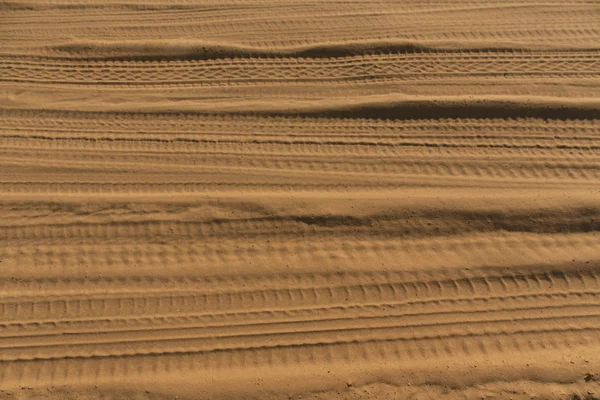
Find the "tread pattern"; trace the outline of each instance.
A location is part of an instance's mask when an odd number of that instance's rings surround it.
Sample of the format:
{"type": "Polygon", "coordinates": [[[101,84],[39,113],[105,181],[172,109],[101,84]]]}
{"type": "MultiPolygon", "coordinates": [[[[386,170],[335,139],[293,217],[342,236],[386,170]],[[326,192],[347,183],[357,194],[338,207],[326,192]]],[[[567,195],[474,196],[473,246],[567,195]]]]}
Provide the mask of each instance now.
{"type": "MultiPolygon", "coordinates": [[[[128,357],[160,356],[144,368],[145,373],[157,373],[158,361],[171,368],[186,368],[170,362],[177,355],[183,356],[185,367],[222,368],[266,363],[270,365],[351,359],[355,357],[412,359],[416,357],[434,357],[513,350],[530,351],[549,345],[553,348],[569,346],[576,341],[590,345],[597,341],[599,283],[598,268],[582,269],[514,272],[507,276],[500,270],[472,271],[470,277],[449,276],[447,271],[433,271],[414,274],[385,272],[239,277],[204,280],[196,278],[125,280],[106,279],[93,281],[100,294],[105,284],[112,292],[111,298],[77,295],[77,289],[89,286],[86,280],[50,280],[49,284],[59,290],[53,294],[54,299],[2,299],[3,324],[0,328],[0,344],[3,361],[17,370],[32,362],[45,370],[62,365],[75,365],[83,360],[94,360],[95,367],[72,379],[85,379],[90,373],[96,377],[114,374],[99,365],[108,363],[113,369],[126,363],[128,357]],[[266,279],[280,289],[251,288],[266,279]],[[204,314],[192,315],[188,311],[200,307],[204,314]],[[196,293],[174,295],[179,288],[196,293]],[[240,326],[235,325],[241,318],[246,322],[240,326]],[[67,331],[68,336],[52,333],[67,331]]],[[[30,280],[17,283],[9,281],[2,282],[6,294],[23,286],[33,288],[44,282],[30,280]]]]}
{"type": "Polygon", "coordinates": [[[376,82],[393,80],[428,81],[455,78],[542,79],[574,77],[579,78],[597,78],[600,73],[600,55],[596,52],[483,52],[438,52],[410,54],[386,54],[336,58],[248,58],[182,61],[110,61],[85,60],[67,61],[48,59],[6,57],[0,60],[0,81],[15,82],[41,82],[59,84],[82,84],[127,86],[154,85],[202,86],[263,85],[267,83],[288,84],[311,84],[320,83],[348,85],[353,82],[376,82]]]}
{"type": "MultiPolygon", "coordinates": [[[[350,386],[357,380],[410,379],[416,386],[429,387],[432,382],[460,388],[455,372],[467,366],[473,386],[481,389],[478,372],[488,382],[503,378],[498,360],[508,359],[513,376],[572,383],[581,367],[565,362],[600,353],[600,186],[600,9],[597,1],[431,0],[304,1],[292,0],[13,0],[0,4],[0,398],[10,389],[25,399],[47,387],[111,389],[134,398],[157,398],[134,390],[156,388],[172,397],[236,398],[273,396],[292,398],[282,382],[316,391],[316,381],[300,378],[297,371],[332,383],[350,386]]],[[[585,370],[600,367],[593,359],[585,370]]]]}
{"type": "MultiPolygon", "coordinates": [[[[323,43],[324,41],[345,42],[356,40],[372,40],[395,39],[424,41],[506,41],[529,44],[560,43],[588,43],[592,46],[597,35],[597,9],[594,4],[573,4],[570,8],[546,2],[532,3],[524,13],[521,4],[506,4],[490,13],[488,7],[456,9],[446,3],[436,10],[434,3],[416,11],[416,18],[406,18],[412,7],[403,3],[387,3],[385,12],[375,3],[344,2],[345,11],[330,11],[335,6],[291,1],[284,7],[266,3],[258,11],[246,3],[228,3],[229,11],[206,12],[201,6],[189,7],[184,17],[181,11],[163,15],[160,9],[130,14],[128,18],[107,15],[99,16],[87,13],[87,8],[75,7],[68,13],[29,13],[29,18],[14,25],[2,25],[0,33],[9,40],[11,49],[39,47],[76,38],[87,41],[194,39],[200,37],[209,42],[217,42],[261,48],[281,48],[323,43]],[[41,18],[50,19],[54,24],[40,24],[41,18]],[[287,6],[296,12],[291,14],[287,6]]],[[[23,16],[23,12],[8,7],[7,18],[23,16]]],[[[68,47],[63,50],[72,54],[74,48],[68,47]]],[[[79,48],[85,52],[85,45],[79,48]]]]}
{"type": "Polygon", "coordinates": [[[429,179],[448,182],[452,179],[510,184],[543,180],[548,184],[567,182],[572,185],[594,185],[600,178],[600,167],[597,156],[600,146],[600,120],[562,121],[546,121],[538,119],[430,120],[385,121],[284,117],[230,117],[214,115],[165,115],[147,114],[81,113],[5,111],[0,126],[0,146],[3,150],[0,162],[7,171],[14,171],[11,181],[0,182],[6,192],[28,193],[32,191],[105,192],[173,191],[190,193],[213,188],[229,189],[256,187],[294,188],[300,185],[308,190],[359,186],[370,187],[369,176],[375,176],[380,187],[400,187],[420,177],[423,185],[429,179]],[[66,169],[74,171],[68,177],[89,176],[88,170],[100,172],[107,177],[104,182],[47,180],[46,172],[66,169]],[[180,183],[148,182],[146,176],[156,180],[160,175],[180,183]],[[138,179],[119,182],[125,172],[138,179]],[[29,165],[26,175],[18,171],[21,165],[29,165]]]}

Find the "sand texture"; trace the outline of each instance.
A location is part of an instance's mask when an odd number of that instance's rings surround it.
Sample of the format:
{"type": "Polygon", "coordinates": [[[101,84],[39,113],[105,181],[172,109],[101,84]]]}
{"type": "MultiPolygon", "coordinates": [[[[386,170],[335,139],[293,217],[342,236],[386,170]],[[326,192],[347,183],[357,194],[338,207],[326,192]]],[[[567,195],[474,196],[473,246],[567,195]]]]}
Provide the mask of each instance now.
{"type": "Polygon", "coordinates": [[[600,391],[600,1],[513,0],[13,0],[0,2],[0,400],[35,399],[441,399],[599,399],[600,391]]]}

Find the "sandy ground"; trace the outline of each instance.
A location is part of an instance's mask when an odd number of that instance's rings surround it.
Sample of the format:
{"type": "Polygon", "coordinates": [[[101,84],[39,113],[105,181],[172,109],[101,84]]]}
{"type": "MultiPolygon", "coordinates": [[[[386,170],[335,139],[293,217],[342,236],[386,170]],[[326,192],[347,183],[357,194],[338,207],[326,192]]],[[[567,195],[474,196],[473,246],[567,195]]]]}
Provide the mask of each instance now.
{"type": "Polygon", "coordinates": [[[428,0],[359,1],[263,0],[31,0],[0,2],[0,400],[9,399],[441,399],[600,399],[600,3],[594,1],[428,0]]]}

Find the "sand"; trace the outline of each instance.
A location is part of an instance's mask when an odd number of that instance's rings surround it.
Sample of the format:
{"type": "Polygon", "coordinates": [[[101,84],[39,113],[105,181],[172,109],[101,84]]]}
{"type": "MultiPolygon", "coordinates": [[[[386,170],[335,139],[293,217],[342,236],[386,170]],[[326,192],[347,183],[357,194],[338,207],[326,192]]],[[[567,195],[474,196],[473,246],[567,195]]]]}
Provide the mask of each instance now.
{"type": "Polygon", "coordinates": [[[28,0],[0,2],[0,399],[547,399],[600,399],[600,3],[589,1],[506,1],[94,0],[28,0]]]}

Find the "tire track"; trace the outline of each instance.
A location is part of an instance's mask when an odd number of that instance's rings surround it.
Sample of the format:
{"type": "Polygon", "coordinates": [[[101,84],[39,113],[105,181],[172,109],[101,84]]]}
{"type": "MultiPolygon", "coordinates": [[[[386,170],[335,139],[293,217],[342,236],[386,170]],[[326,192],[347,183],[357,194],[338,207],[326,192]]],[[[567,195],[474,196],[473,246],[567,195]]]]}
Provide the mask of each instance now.
{"type": "Polygon", "coordinates": [[[513,268],[526,264],[548,265],[575,262],[596,262],[598,258],[598,242],[595,233],[585,234],[559,234],[549,235],[520,233],[500,234],[488,234],[480,233],[474,236],[459,236],[446,238],[385,240],[381,239],[360,240],[350,237],[331,238],[326,244],[298,238],[293,242],[276,240],[224,240],[208,242],[199,247],[195,241],[167,245],[160,242],[154,243],[122,245],[118,243],[91,246],[84,244],[75,247],[62,245],[5,247],[0,254],[3,261],[3,275],[16,278],[27,276],[23,274],[24,269],[34,271],[37,276],[57,277],[61,275],[74,276],[86,275],[84,269],[94,267],[94,276],[138,274],[155,274],[162,276],[173,274],[181,274],[218,269],[225,271],[235,271],[239,268],[255,271],[268,264],[291,270],[313,270],[317,267],[337,269],[342,267],[354,271],[364,269],[364,265],[381,265],[384,269],[397,270],[399,256],[403,261],[401,265],[407,269],[432,268],[476,268],[503,265],[513,268]]]}
{"type": "MultiPolygon", "coordinates": [[[[595,8],[588,6],[575,11],[567,12],[564,7],[551,7],[537,6],[537,12],[518,14],[513,10],[494,14],[492,19],[486,10],[479,12],[451,13],[454,18],[422,15],[417,19],[406,19],[405,14],[394,15],[392,10],[386,15],[349,15],[340,17],[310,15],[272,20],[259,17],[248,21],[196,21],[188,23],[174,22],[169,24],[164,22],[159,24],[141,21],[137,24],[115,23],[108,26],[81,25],[76,27],[64,27],[60,24],[27,26],[11,26],[2,33],[10,39],[11,46],[38,45],[67,41],[74,37],[85,39],[110,41],[125,40],[203,38],[209,40],[261,48],[272,48],[345,41],[389,38],[411,40],[465,41],[474,40],[490,40],[529,43],[576,42],[594,44],[592,38],[597,37],[595,8]],[[466,31],[463,26],[468,22],[473,29],[466,31]],[[327,30],[327,40],[322,34],[327,30]]],[[[73,45],[66,45],[63,50],[73,53],[73,45]]],[[[91,46],[88,42],[81,50],[91,46]]],[[[87,19],[83,13],[80,18],[87,19]]]]}
{"type": "MultiPolygon", "coordinates": [[[[2,320],[9,322],[42,321],[59,318],[103,318],[124,316],[187,315],[202,310],[205,316],[227,315],[245,310],[259,311],[263,314],[274,312],[286,315],[309,307],[315,310],[326,304],[329,310],[341,307],[381,304],[420,305],[427,304],[434,307],[444,303],[448,305],[462,301],[510,298],[525,298],[549,296],[595,295],[599,284],[597,270],[591,267],[567,272],[553,269],[538,272],[502,274],[491,273],[469,277],[450,277],[433,279],[403,280],[393,274],[383,273],[373,276],[365,275],[371,282],[361,279],[361,274],[354,278],[355,283],[345,283],[341,276],[335,276],[339,283],[333,286],[333,279],[326,280],[322,275],[319,284],[298,281],[283,288],[253,289],[247,288],[253,281],[255,285],[265,285],[268,280],[262,281],[260,276],[251,278],[243,287],[218,288],[208,289],[203,285],[167,289],[163,286],[135,291],[127,290],[101,289],[104,285],[98,287],[97,292],[87,288],[84,292],[25,295],[10,295],[10,289],[0,300],[2,320]]],[[[315,279],[308,275],[300,278],[310,280],[315,279]]],[[[45,282],[35,285],[45,287],[45,282]]],[[[239,286],[244,280],[236,280],[239,286]]],[[[294,277],[283,277],[294,281],[294,277]]]]}
{"type": "Polygon", "coordinates": [[[525,331],[511,337],[502,333],[495,336],[488,336],[486,347],[477,335],[445,337],[445,344],[434,338],[421,338],[417,343],[403,340],[382,342],[372,341],[363,343],[359,347],[356,343],[287,347],[270,347],[241,351],[220,351],[204,354],[187,353],[176,355],[129,356],[106,358],[90,358],[83,361],[79,359],[40,360],[33,362],[9,362],[0,372],[4,382],[16,384],[33,383],[37,385],[52,382],[59,379],[68,384],[76,384],[89,379],[117,379],[122,374],[132,377],[163,374],[180,371],[209,370],[223,370],[237,366],[247,367],[301,365],[306,366],[322,362],[349,361],[359,359],[366,361],[380,361],[386,353],[385,359],[406,360],[438,359],[449,356],[469,356],[476,349],[486,349],[487,353],[515,351],[541,351],[564,346],[595,346],[597,342],[594,329],[564,329],[558,331],[525,331]],[[139,360],[141,367],[132,362],[134,358],[139,360]],[[32,372],[31,366],[36,372],[32,372]]]}
{"type": "Polygon", "coordinates": [[[539,294],[532,293],[500,296],[477,296],[462,298],[450,298],[428,299],[409,301],[347,303],[322,307],[303,308],[299,307],[285,310],[251,311],[238,311],[218,313],[210,313],[160,314],[156,313],[148,314],[139,313],[133,316],[89,317],[62,318],[48,319],[11,321],[0,324],[0,339],[27,336],[50,336],[70,333],[119,332],[123,333],[140,330],[158,330],[175,327],[218,327],[245,326],[251,324],[262,324],[310,321],[335,320],[347,318],[367,318],[391,315],[395,316],[444,315],[448,317],[476,312],[494,313],[499,312],[510,314],[514,311],[525,310],[537,310],[542,312],[546,309],[596,306],[600,293],[596,291],[573,291],[562,293],[558,292],[539,294]],[[452,311],[448,311],[448,307],[452,307],[452,311]]]}
{"type": "Polygon", "coordinates": [[[65,132],[76,131],[80,132],[97,131],[124,134],[133,132],[178,133],[194,132],[223,133],[240,136],[249,134],[244,132],[249,130],[283,134],[308,134],[317,135],[322,132],[323,137],[339,136],[350,137],[373,135],[371,131],[376,130],[384,134],[393,134],[399,132],[419,134],[428,133],[446,134],[449,132],[467,134],[479,134],[481,130],[494,133],[508,132],[517,136],[520,130],[525,135],[570,134],[576,135],[582,133],[596,135],[600,130],[598,118],[566,120],[557,119],[515,118],[502,119],[477,116],[470,118],[413,118],[409,119],[337,118],[279,115],[225,115],[214,113],[170,112],[99,112],[44,110],[2,109],[0,122],[5,128],[65,132]]]}
{"type": "Polygon", "coordinates": [[[142,167],[144,172],[161,174],[168,179],[168,173],[180,172],[190,174],[201,172],[212,173],[236,173],[240,183],[247,173],[280,173],[286,171],[304,176],[317,178],[321,175],[340,176],[347,180],[354,175],[358,177],[381,176],[393,181],[406,177],[426,176],[442,178],[451,177],[502,181],[537,180],[542,179],[548,182],[566,180],[570,181],[593,182],[600,180],[600,165],[592,156],[588,159],[544,160],[502,160],[476,160],[461,161],[454,159],[429,160],[421,158],[399,160],[390,156],[385,163],[381,163],[382,158],[362,157],[334,160],[328,157],[305,157],[302,161],[292,156],[247,156],[242,159],[235,155],[212,154],[199,157],[190,157],[187,163],[183,162],[186,157],[176,156],[136,155],[134,160],[120,158],[113,154],[103,154],[99,156],[83,152],[74,153],[68,152],[63,153],[67,158],[76,160],[59,160],[60,152],[41,153],[37,151],[34,157],[11,157],[10,152],[0,158],[0,164],[5,166],[20,167],[25,166],[49,170],[49,168],[79,170],[79,174],[102,172],[108,178],[113,171],[117,173],[139,171],[142,167]]]}
{"type": "Polygon", "coordinates": [[[127,152],[138,151],[160,153],[178,153],[185,157],[191,154],[217,153],[234,154],[331,154],[335,155],[352,154],[416,154],[423,155],[434,150],[448,154],[454,153],[491,156],[500,150],[504,156],[524,154],[528,156],[543,155],[550,158],[554,155],[571,154],[577,158],[600,149],[600,138],[590,137],[570,137],[566,138],[554,137],[499,137],[495,136],[470,138],[466,137],[451,138],[429,137],[385,138],[375,137],[371,138],[329,141],[316,139],[275,138],[247,139],[221,137],[217,136],[212,138],[195,137],[175,138],[167,136],[149,137],[132,136],[128,137],[93,137],[86,134],[80,136],[44,135],[0,134],[0,147],[13,152],[23,149],[56,150],[75,149],[117,152],[127,152]],[[579,151],[573,155],[573,150],[579,151]]]}
{"type": "Polygon", "coordinates": [[[521,53],[487,52],[443,53],[438,52],[409,54],[370,55],[357,57],[319,59],[293,58],[250,58],[223,60],[152,62],[80,60],[76,62],[72,61],[0,58],[0,70],[3,76],[0,81],[15,82],[42,82],[54,84],[67,84],[146,85],[154,84],[209,85],[262,84],[276,81],[278,84],[320,82],[347,84],[354,81],[392,78],[428,80],[462,76],[470,77],[487,76],[518,78],[549,78],[556,76],[597,77],[600,72],[598,55],[594,52],[541,52],[521,53]]]}
{"type": "Polygon", "coordinates": [[[153,388],[172,396],[245,397],[268,393],[281,398],[331,385],[362,386],[367,380],[443,386],[481,388],[480,383],[513,376],[544,382],[590,381],[598,362],[587,357],[600,349],[600,204],[596,198],[600,179],[600,103],[595,89],[600,86],[599,7],[587,1],[535,0],[527,4],[509,1],[378,0],[330,2],[287,0],[210,0],[200,3],[188,0],[29,0],[0,3],[0,118],[0,388],[30,398],[43,388],[64,387],[66,395],[92,385],[135,396],[153,388]]]}
{"type": "MultiPolygon", "coordinates": [[[[443,346],[445,339],[460,338],[475,338],[481,353],[487,354],[490,341],[499,336],[505,336],[516,342],[522,334],[539,335],[561,333],[568,338],[562,338],[563,343],[568,340],[569,332],[597,332],[598,315],[588,317],[582,316],[574,316],[567,318],[539,317],[538,321],[532,320],[520,323],[521,328],[505,327],[507,321],[487,321],[481,324],[469,323],[469,332],[465,333],[460,323],[451,323],[438,327],[439,333],[431,326],[411,326],[404,328],[377,327],[354,331],[341,332],[329,338],[320,331],[309,332],[296,339],[294,334],[283,333],[264,338],[248,336],[241,343],[239,337],[188,339],[183,342],[176,339],[163,339],[157,343],[150,340],[142,342],[136,346],[129,342],[116,342],[104,349],[96,344],[72,346],[67,345],[54,348],[28,346],[32,354],[28,355],[19,349],[4,349],[0,358],[3,362],[69,359],[78,359],[148,355],[185,354],[203,354],[221,351],[239,352],[245,350],[258,350],[274,348],[286,349],[347,344],[351,343],[358,345],[374,342],[421,342],[428,339],[438,339],[443,346]],[[572,325],[572,328],[556,328],[557,323],[572,325]],[[415,334],[415,330],[430,332],[425,334],[415,334]]],[[[551,347],[555,348],[567,347],[563,344],[551,347]]]]}
{"type": "Polygon", "coordinates": [[[378,238],[447,236],[499,231],[509,232],[562,233],[595,232],[600,231],[600,210],[591,208],[554,211],[549,209],[543,214],[536,210],[532,212],[508,214],[490,212],[458,211],[435,214],[402,210],[396,213],[361,217],[321,215],[264,217],[260,218],[206,221],[200,222],[177,220],[115,222],[109,223],[32,224],[25,226],[0,226],[0,233],[10,244],[25,242],[30,245],[34,243],[70,242],[75,240],[81,243],[86,240],[101,241],[134,239],[140,241],[160,237],[170,241],[189,240],[206,240],[222,238],[254,238],[269,237],[288,238],[312,236],[319,239],[341,235],[352,235],[358,238],[374,237],[378,238]]]}

